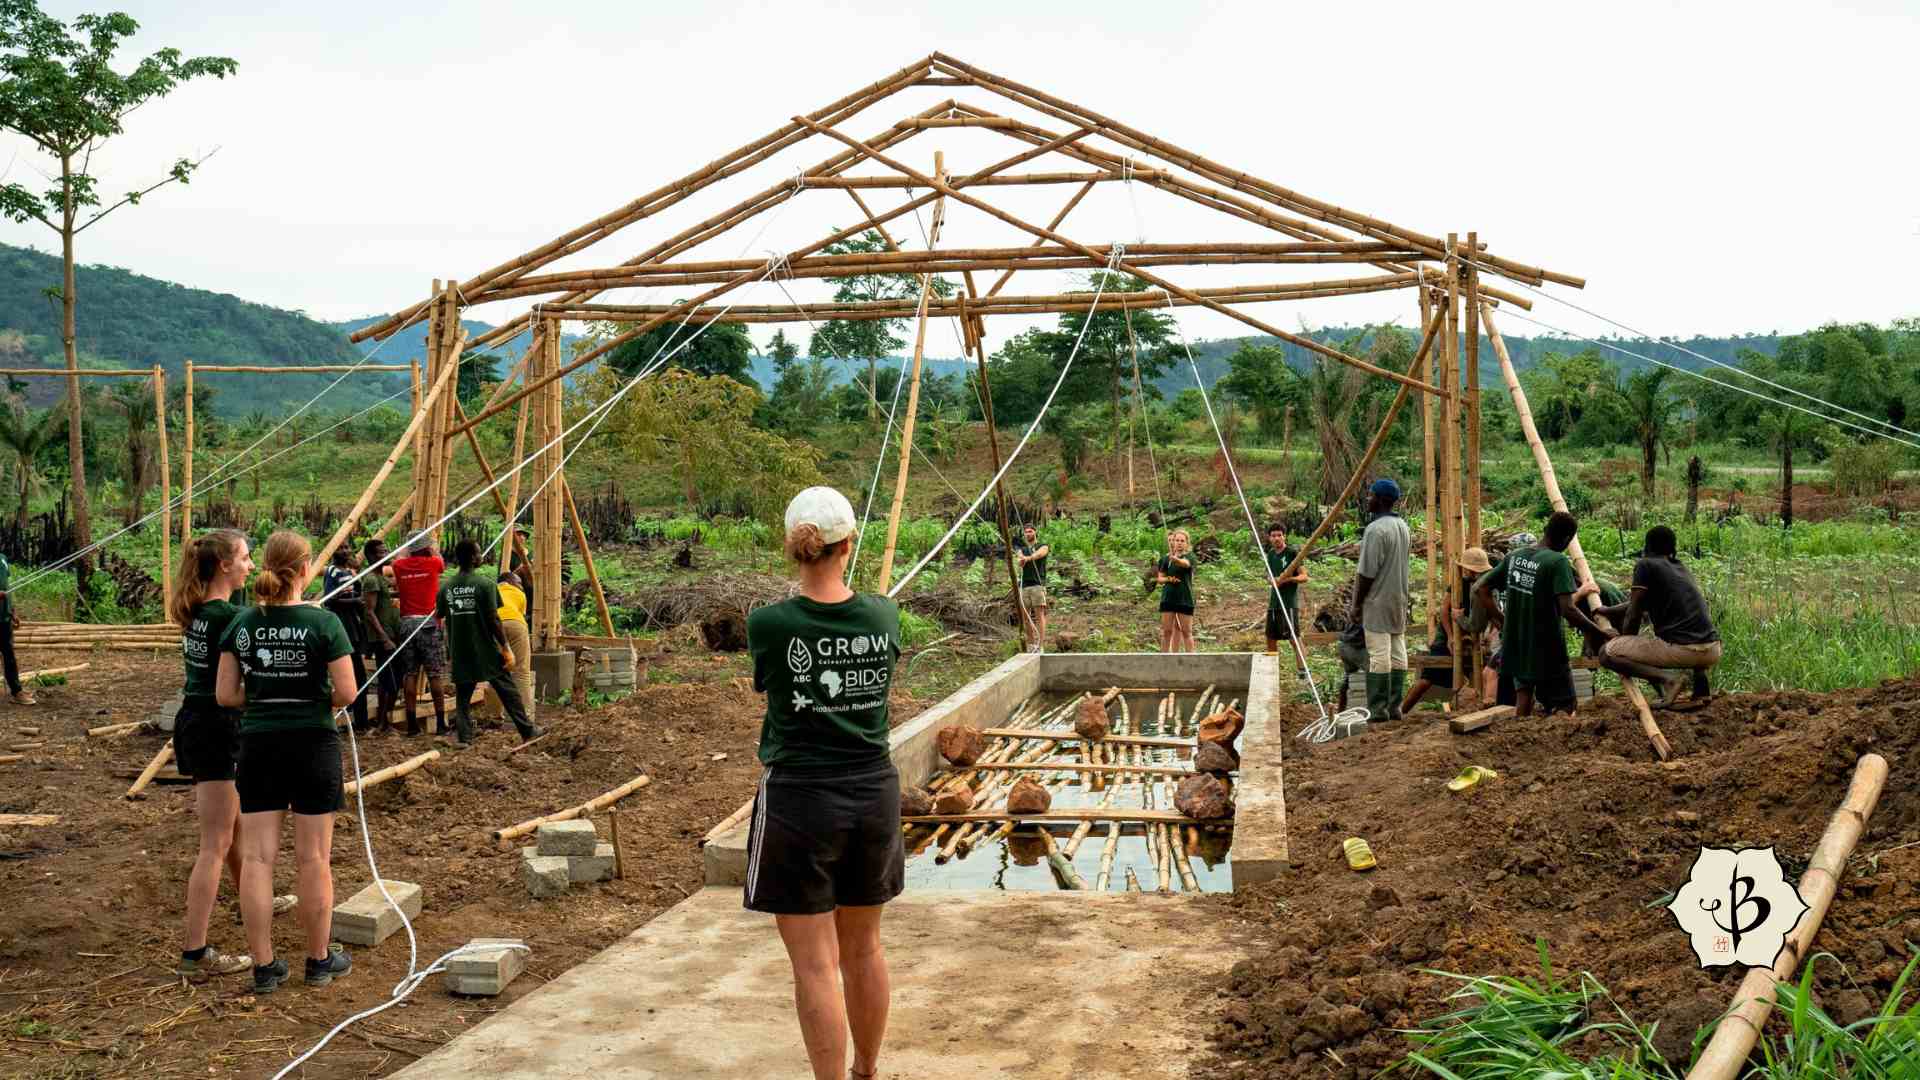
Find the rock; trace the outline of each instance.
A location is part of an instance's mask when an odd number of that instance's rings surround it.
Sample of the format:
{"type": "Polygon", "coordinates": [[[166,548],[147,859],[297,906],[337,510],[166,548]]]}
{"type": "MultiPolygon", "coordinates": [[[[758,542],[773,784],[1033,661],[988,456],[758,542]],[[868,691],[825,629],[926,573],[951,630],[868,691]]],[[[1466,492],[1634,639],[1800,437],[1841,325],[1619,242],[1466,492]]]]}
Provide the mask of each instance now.
{"type": "Polygon", "coordinates": [[[476,951],[463,952],[447,960],[445,986],[448,993],[481,996],[497,996],[525,967],[527,954],[522,939],[481,938],[470,942],[468,947],[476,951]]]}
{"type": "Polygon", "coordinates": [[[537,853],[542,856],[589,856],[594,854],[598,842],[597,833],[592,821],[581,819],[559,822],[551,822],[538,826],[535,833],[537,853]]]}
{"type": "Polygon", "coordinates": [[[902,789],[901,798],[901,813],[903,817],[928,815],[934,812],[935,802],[934,797],[923,787],[907,787],[902,789]]]}
{"type": "Polygon", "coordinates": [[[1090,742],[1101,742],[1107,737],[1110,727],[1107,711],[1100,699],[1093,697],[1086,697],[1079,705],[1074,726],[1076,733],[1090,742]]]}
{"type": "Polygon", "coordinates": [[[1013,814],[1035,814],[1047,812],[1051,805],[1051,794],[1047,789],[1028,776],[1021,776],[1010,789],[1007,800],[1007,811],[1013,814]]]}
{"type": "MultiPolygon", "coordinates": [[[[387,901],[377,884],[369,884],[347,900],[336,905],[332,914],[330,934],[332,938],[345,944],[370,947],[379,944],[402,928],[401,916],[387,901]]],[[[386,879],[386,888],[409,920],[418,919],[423,909],[422,889],[418,884],[386,879]]]]}
{"type": "Polygon", "coordinates": [[[964,814],[973,808],[975,793],[967,784],[957,784],[938,795],[933,801],[934,812],[938,814],[964,814]]]}
{"type": "Polygon", "coordinates": [[[1016,830],[1006,837],[1007,852],[1017,866],[1036,866],[1045,859],[1046,852],[1045,845],[1038,833],[1024,830],[1016,830]]]}
{"type": "Polygon", "coordinates": [[[970,725],[956,724],[943,726],[936,735],[937,748],[942,757],[951,764],[964,767],[975,764],[986,749],[986,741],[980,730],[970,725]]]}
{"type": "Polygon", "coordinates": [[[613,877],[617,865],[612,843],[598,843],[594,854],[586,856],[567,856],[569,883],[610,881],[613,877]]]}
{"type": "Polygon", "coordinates": [[[1238,768],[1239,760],[1231,749],[1218,743],[1202,741],[1198,745],[1193,762],[1194,772],[1222,774],[1230,773],[1238,768]]]}
{"type": "Polygon", "coordinates": [[[1368,899],[1369,907],[1374,910],[1398,906],[1402,903],[1396,891],[1384,884],[1375,884],[1372,888],[1368,899]]]}
{"type": "Polygon", "coordinates": [[[531,896],[537,900],[563,895],[567,892],[570,882],[568,859],[563,856],[543,856],[532,853],[534,849],[527,848],[523,850],[522,868],[524,881],[531,896]]]}
{"type": "Polygon", "coordinates": [[[1211,820],[1231,817],[1232,806],[1227,788],[1220,779],[1210,774],[1201,773],[1182,780],[1175,791],[1174,806],[1183,814],[1197,820],[1211,820]]]}
{"type": "Polygon", "coordinates": [[[1244,727],[1244,718],[1240,712],[1232,708],[1227,708],[1203,718],[1200,722],[1198,736],[1200,741],[1230,746],[1237,738],[1244,727]]]}

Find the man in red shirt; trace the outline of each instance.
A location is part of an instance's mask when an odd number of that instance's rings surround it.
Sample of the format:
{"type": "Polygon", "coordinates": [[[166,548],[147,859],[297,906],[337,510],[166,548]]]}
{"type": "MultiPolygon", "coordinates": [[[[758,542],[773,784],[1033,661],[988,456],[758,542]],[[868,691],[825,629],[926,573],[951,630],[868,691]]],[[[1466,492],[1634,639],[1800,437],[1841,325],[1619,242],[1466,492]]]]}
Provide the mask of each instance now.
{"type": "Polygon", "coordinates": [[[449,670],[443,634],[434,616],[437,595],[445,563],[430,540],[422,540],[391,564],[401,618],[402,660],[406,670],[403,694],[407,736],[423,733],[416,711],[420,676],[426,674],[434,712],[436,733],[446,730],[443,686],[449,670]]]}

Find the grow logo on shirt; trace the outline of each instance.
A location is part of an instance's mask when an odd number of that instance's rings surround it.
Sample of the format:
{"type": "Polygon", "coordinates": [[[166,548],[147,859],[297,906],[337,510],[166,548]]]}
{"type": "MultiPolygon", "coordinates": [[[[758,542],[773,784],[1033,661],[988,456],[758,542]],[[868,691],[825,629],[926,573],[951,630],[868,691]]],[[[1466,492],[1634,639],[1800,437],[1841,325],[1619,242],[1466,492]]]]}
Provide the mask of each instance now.
{"type": "Polygon", "coordinates": [[[235,642],[238,652],[245,654],[251,650],[251,635],[245,627],[237,629],[235,642]]]}
{"type": "Polygon", "coordinates": [[[299,677],[309,664],[311,629],[305,626],[262,626],[250,634],[244,627],[236,632],[235,644],[242,657],[248,655],[249,644],[254,662],[249,672],[285,677],[299,677]]]}
{"type": "Polygon", "coordinates": [[[812,681],[822,688],[821,704],[831,701],[837,704],[828,711],[872,707],[876,696],[884,699],[891,676],[890,654],[892,643],[890,634],[821,635],[810,642],[797,639],[790,644],[789,661],[798,682],[812,681]],[[817,674],[807,675],[817,669],[817,674]]]}

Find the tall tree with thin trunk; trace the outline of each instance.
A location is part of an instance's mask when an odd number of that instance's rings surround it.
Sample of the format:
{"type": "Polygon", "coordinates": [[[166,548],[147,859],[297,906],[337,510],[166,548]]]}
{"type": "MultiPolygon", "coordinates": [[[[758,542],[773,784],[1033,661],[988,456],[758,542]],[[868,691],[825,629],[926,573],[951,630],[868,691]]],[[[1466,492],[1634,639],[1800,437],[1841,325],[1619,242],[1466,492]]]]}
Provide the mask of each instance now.
{"type": "MultiPolygon", "coordinates": [[[[83,407],[79,386],[76,323],[75,242],[78,235],[117,210],[170,183],[185,183],[207,156],[179,158],[161,178],[105,203],[92,167],[92,155],[107,141],[123,132],[125,117],[140,106],[162,97],[183,82],[204,76],[223,78],[237,71],[237,61],[222,57],[186,57],[173,47],[157,50],[124,75],[112,66],[120,46],[138,30],[137,22],[125,13],[87,14],[65,23],[41,12],[35,0],[0,0],[0,129],[20,134],[58,165],[53,187],[38,193],[19,183],[0,183],[0,214],[12,221],[37,221],[60,235],[64,276],[57,292],[62,305],[62,338],[67,370],[68,442],[76,545],[83,549],[91,543],[91,523],[84,462],[83,407]]],[[[92,563],[89,557],[79,562],[82,575],[92,563]]]]}

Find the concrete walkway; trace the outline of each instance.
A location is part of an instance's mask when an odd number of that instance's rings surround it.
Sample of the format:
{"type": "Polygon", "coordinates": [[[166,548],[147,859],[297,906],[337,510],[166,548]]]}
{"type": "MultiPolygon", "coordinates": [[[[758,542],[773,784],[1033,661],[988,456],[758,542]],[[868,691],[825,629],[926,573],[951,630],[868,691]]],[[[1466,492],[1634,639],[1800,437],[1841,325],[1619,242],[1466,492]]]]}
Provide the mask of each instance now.
{"type": "MultiPolygon", "coordinates": [[[[883,931],[893,978],[893,1013],[880,1075],[889,1078],[1004,1077],[1183,1077],[1205,1038],[1208,1010],[1201,1005],[1230,966],[1246,954],[1205,899],[1149,895],[915,891],[889,906],[883,931]]],[[[738,889],[708,888],[398,1074],[404,1080],[491,1078],[808,1078],[810,1074],[793,1012],[790,970],[770,918],[742,911],[738,889]]]]}

